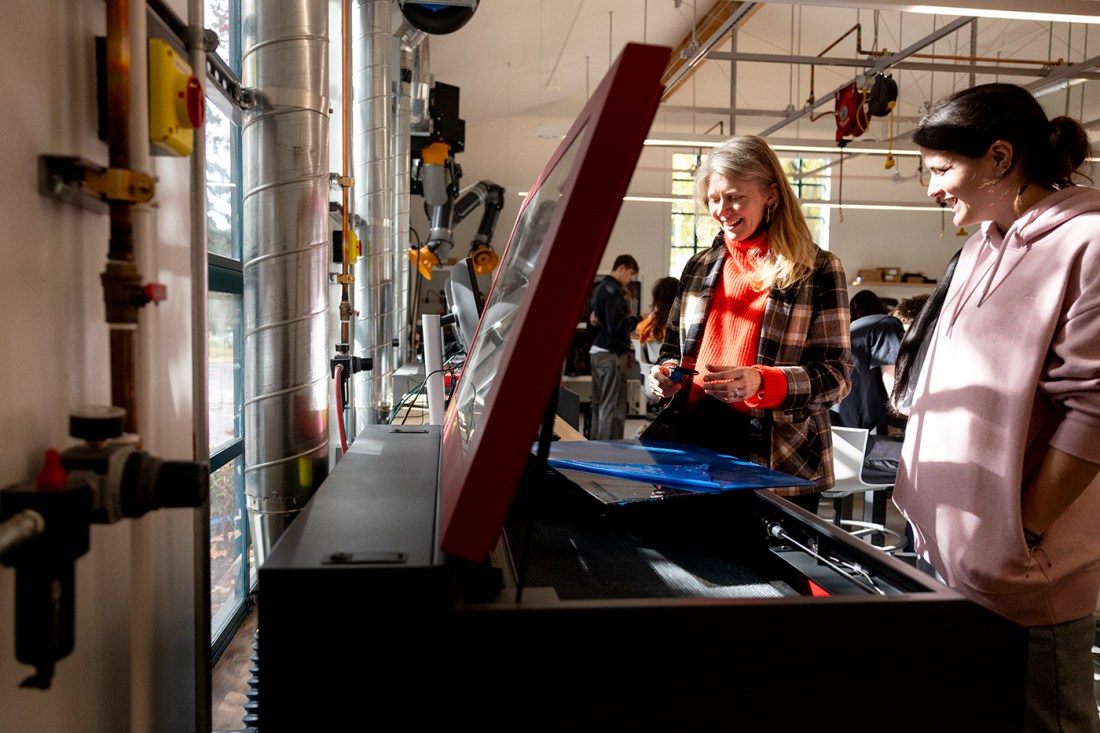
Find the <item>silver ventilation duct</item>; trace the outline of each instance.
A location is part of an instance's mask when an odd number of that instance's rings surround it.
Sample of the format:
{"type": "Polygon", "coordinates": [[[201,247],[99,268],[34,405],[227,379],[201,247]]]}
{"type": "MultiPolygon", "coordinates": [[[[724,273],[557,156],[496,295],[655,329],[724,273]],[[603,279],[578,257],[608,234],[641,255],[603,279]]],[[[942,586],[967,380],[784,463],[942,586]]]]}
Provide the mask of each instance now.
{"type": "Polygon", "coordinates": [[[430,108],[430,94],[433,81],[430,68],[429,38],[427,34],[405,23],[398,33],[401,40],[402,69],[409,69],[409,131],[428,135],[431,127],[430,108]]]}
{"type": "Polygon", "coordinates": [[[328,472],[328,263],[330,259],[329,200],[328,2],[321,0],[243,0],[242,82],[256,91],[257,107],[247,114],[242,125],[243,185],[244,374],[245,490],[258,563],[262,562],[276,539],[306,503],[328,472]]]}
{"type": "Polygon", "coordinates": [[[416,309],[410,301],[410,263],[408,251],[412,243],[410,209],[411,134],[414,130],[426,134],[430,129],[429,100],[431,84],[429,57],[429,39],[426,33],[405,22],[396,34],[400,43],[400,78],[394,110],[393,140],[394,158],[394,237],[395,271],[399,284],[397,318],[399,353],[402,364],[415,360],[415,324],[411,319],[416,309]]]}
{"type": "Polygon", "coordinates": [[[363,255],[356,264],[353,304],[360,314],[354,329],[352,353],[373,359],[373,370],[358,374],[352,391],[354,435],[367,424],[384,422],[393,404],[392,384],[396,352],[393,341],[398,329],[396,321],[395,254],[393,234],[394,199],[391,187],[394,177],[391,132],[395,45],[391,17],[392,0],[360,0],[356,13],[357,25],[353,48],[354,118],[352,128],[352,153],[356,213],[362,223],[359,234],[363,255]]]}

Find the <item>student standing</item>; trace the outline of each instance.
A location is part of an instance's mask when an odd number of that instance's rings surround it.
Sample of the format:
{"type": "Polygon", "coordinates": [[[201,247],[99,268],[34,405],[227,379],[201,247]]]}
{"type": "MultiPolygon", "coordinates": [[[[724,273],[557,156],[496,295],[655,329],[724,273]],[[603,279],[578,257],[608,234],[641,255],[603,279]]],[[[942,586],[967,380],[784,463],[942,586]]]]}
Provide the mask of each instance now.
{"type": "Polygon", "coordinates": [[[591,319],[597,329],[590,352],[592,380],[592,396],[590,410],[591,422],[589,438],[595,440],[623,439],[628,406],[627,383],[631,346],[630,335],[638,322],[638,317],[631,313],[628,286],[637,275],[639,268],[636,259],[627,253],[615,259],[611,274],[604,277],[597,285],[590,299],[591,319]]]}
{"type": "Polygon", "coordinates": [[[828,409],[847,394],[852,360],[849,344],[849,311],[846,279],[839,259],[815,245],[798,201],[774,152],[761,137],[743,136],[730,139],[707,157],[696,171],[696,198],[722,226],[711,247],[692,257],[684,268],[658,365],[650,370],[649,388],[664,400],[687,388],[685,415],[674,427],[676,440],[703,445],[815,482],[814,486],[777,489],[778,493],[816,514],[821,491],[833,487],[832,448],[828,409]],[[675,382],[672,367],[679,363],[699,373],[675,382]]]}
{"type": "Polygon", "coordinates": [[[1027,731],[1100,731],[1093,685],[1094,610],[1100,584],[1100,481],[1096,481],[1100,465],[1100,190],[1075,185],[1075,174],[1089,155],[1089,143],[1081,124],[1062,116],[1051,121],[1029,92],[1012,84],[988,84],[961,91],[931,107],[913,134],[930,176],[928,196],[950,207],[956,227],[982,225],[964,246],[931,333],[912,340],[929,342],[918,376],[894,498],[914,530],[916,549],[953,588],[1027,627],[1029,644],[1025,718],[1027,731]]]}

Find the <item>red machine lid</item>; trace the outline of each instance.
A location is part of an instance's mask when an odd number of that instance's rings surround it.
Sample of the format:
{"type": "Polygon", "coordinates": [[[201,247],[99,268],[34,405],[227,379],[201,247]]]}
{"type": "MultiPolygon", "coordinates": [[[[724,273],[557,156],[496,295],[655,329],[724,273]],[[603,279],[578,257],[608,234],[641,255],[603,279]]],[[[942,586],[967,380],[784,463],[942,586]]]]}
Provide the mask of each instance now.
{"type": "Polygon", "coordinates": [[[459,381],[444,420],[441,492],[441,551],[478,563],[492,549],[500,534],[543,415],[559,381],[565,356],[664,89],[660,83],[671,53],[667,47],[628,44],[609,71],[538,178],[524,202],[490,290],[459,381]]]}

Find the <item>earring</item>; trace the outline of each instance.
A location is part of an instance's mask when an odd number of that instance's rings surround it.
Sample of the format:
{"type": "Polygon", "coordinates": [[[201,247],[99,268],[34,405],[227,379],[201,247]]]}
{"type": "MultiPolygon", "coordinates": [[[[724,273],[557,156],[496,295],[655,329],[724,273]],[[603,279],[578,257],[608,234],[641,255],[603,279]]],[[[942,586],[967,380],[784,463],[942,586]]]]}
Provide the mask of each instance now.
{"type": "Polygon", "coordinates": [[[775,206],[774,205],[770,206],[765,206],[765,223],[770,226],[772,219],[775,206]]]}
{"type": "Polygon", "coordinates": [[[1022,197],[1029,185],[1029,181],[1025,181],[1019,189],[1014,199],[1012,207],[1014,215],[1018,218],[1023,215],[1022,201],[1022,197]]]}

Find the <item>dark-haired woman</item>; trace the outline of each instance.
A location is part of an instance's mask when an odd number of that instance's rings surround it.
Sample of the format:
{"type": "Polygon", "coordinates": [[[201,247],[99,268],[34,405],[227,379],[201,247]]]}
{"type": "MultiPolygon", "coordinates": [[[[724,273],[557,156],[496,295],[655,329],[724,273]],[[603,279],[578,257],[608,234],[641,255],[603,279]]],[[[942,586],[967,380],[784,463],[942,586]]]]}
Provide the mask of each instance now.
{"type": "MultiPolygon", "coordinates": [[[[666,276],[655,281],[651,289],[652,305],[651,311],[638,324],[635,330],[636,354],[643,376],[647,376],[653,365],[657,363],[666,332],[668,317],[677,294],[679,282],[675,277],[666,276]]],[[[651,404],[658,401],[658,397],[652,392],[647,377],[643,386],[648,400],[651,404]]]]}
{"type": "Polygon", "coordinates": [[[1025,718],[1027,730],[1100,731],[1093,685],[1094,610],[1100,585],[1100,330],[1100,190],[1074,185],[1076,173],[1088,157],[1089,142],[1080,124],[1066,117],[1050,120],[1030,93],[1015,85],[991,84],[964,90],[934,105],[919,124],[913,137],[931,174],[928,196],[950,206],[956,226],[982,225],[963,248],[931,333],[911,335],[914,343],[928,342],[919,372],[894,498],[914,530],[916,549],[949,585],[1028,628],[1029,644],[1025,718]]]}

